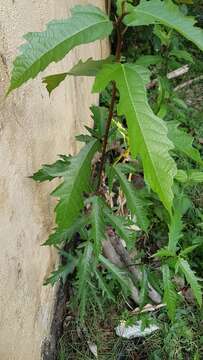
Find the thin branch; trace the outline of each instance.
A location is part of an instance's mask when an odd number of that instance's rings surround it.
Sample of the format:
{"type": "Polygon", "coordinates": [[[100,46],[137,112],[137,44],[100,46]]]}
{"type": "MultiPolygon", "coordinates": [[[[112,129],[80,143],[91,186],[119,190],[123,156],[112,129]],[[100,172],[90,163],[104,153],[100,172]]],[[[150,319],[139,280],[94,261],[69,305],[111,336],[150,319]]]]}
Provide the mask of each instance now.
{"type": "MultiPolygon", "coordinates": [[[[169,80],[174,79],[185,74],[189,71],[189,64],[188,66],[187,64],[171,72],[167,73],[167,77],[169,80]]],[[[147,85],[147,89],[149,89],[153,88],[157,85],[158,81],[159,80],[155,79],[153,80],[148,84],[147,85]]]]}
{"type": "Polygon", "coordinates": [[[196,82],[203,80],[203,75],[201,75],[193,79],[191,79],[183,83],[178,85],[178,86],[174,88],[174,91],[177,91],[184,88],[185,87],[189,86],[196,82]]]}
{"type": "Polygon", "coordinates": [[[101,185],[102,179],[102,174],[104,166],[105,161],[105,157],[108,140],[108,136],[111,123],[113,116],[114,107],[116,98],[116,85],[114,81],[113,84],[111,103],[109,109],[109,113],[108,118],[106,124],[106,126],[104,138],[102,150],[101,160],[99,169],[98,180],[98,192],[99,190],[101,185]]]}
{"type": "Polygon", "coordinates": [[[111,10],[111,0],[105,0],[105,7],[107,15],[110,16],[111,10]]]}
{"type": "MultiPolygon", "coordinates": [[[[116,101],[116,85],[114,81],[113,83],[112,94],[111,99],[111,103],[110,103],[108,119],[107,119],[105,131],[103,143],[102,150],[101,160],[99,170],[97,192],[98,190],[99,192],[102,181],[102,174],[105,162],[105,158],[108,141],[108,137],[111,124],[113,116],[115,103],[116,101]]],[[[122,12],[121,16],[117,19],[116,23],[117,35],[117,39],[116,58],[116,62],[120,62],[122,46],[123,44],[122,25],[122,21],[125,15],[125,10],[124,12],[125,6],[125,2],[123,2],[122,5],[122,12]]]]}

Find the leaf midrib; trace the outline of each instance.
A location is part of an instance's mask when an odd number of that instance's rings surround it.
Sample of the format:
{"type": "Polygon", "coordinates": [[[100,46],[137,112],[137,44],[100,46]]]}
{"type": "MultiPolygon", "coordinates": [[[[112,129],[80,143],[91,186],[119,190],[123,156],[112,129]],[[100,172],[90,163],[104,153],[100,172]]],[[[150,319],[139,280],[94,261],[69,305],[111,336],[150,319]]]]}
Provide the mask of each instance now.
{"type": "MultiPolygon", "coordinates": [[[[50,52],[56,51],[57,48],[63,46],[64,43],[68,40],[68,41],[72,40],[73,37],[80,34],[81,33],[86,30],[95,27],[95,25],[100,25],[104,23],[109,23],[109,20],[107,19],[104,20],[98,23],[95,22],[95,23],[88,27],[89,26],[84,27],[83,29],[79,31],[74,33],[70,38],[67,38],[48,51],[43,53],[40,57],[41,58],[37,60],[30,65],[23,74],[23,75],[21,74],[20,78],[26,78],[27,73],[29,73],[31,68],[35,67],[38,62],[40,62],[43,57],[49,55],[50,52]]],[[[52,62],[57,62],[61,60],[60,56],[57,61],[52,60],[48,65],[50,65],[52,62]]],[[[45,66],[41,68],[39,72],[37,74],[45,69],[47,67],[45,64],[45,66]]],[[[20,57],[24,55],[22,53],[16,60],[20,58],[20,57]]],[[[14,82],[16,83],[17,81],[17,88],[18,86],[18,80],[19,78],[14,82]]],[[[71,49],[64,55],[65,57],[71,49]]],[[[29,43],[30,42],[26,43],[29,44],[29,43]]],[[[24,82],[23,80],[22,84],[24,82]]],[[[75,45],[78,46],[80,45],[75,45]]],[[[63,59],[63,56],[62,57],[63,59]]],[[[35,78],[35,75],[34,76],[35,78]]]]}
{"type": "MultiPolygon", "coordinates": [[[[199,43],[199,40],[195,41],[193,37],[184,30],[185,31],[181,31],[180,27],[179,29],[173,22],[173,27],[171,25],[168,21],[162,18],[157,15],[155,15],[145,10],[142,10],[138,8],[133,10],[136,13],[140,13],[154,18],[156,24],[156,22],[158,23],[157,19],[166,26],[170,28],[172,27],[172,28],[182,35],[196,44],[198,44],[198,47],[200,47],[200,49],[203,49],[203,47],[200,42],[200,44],[199,43]]],[[[198,33],[201,33],[201,29],[197,27],[196,28],[194,26],[194,24],[191,24],[192,28],[193,26],[195,29],[196,30],[200,32],[198,33]]],[[[203,36],[203,31],[202,34],[203,36]]],[[[187,20],[187,17],[186,18],[187,20]]]]}
{"type": "MultiPolygon", "coordinates": [[[[131,101],[134,111],[135,112],[137,121],[141,136],[142,136],[145,146],[148,155],[151,160],[151,162],[153,166],[155,177],[156,175],[157,183],[159,184],[162,194],[164,194],[161,185],[160,187],[159,179],[156,174],[154,162],[150,155],[150,152],[148,148],[147,143],[144,136],[143,131],[141,131],[141,126],[139,122],[139,119],[138,114],[134,105],[133,99],[131,94],[130,89],[128,85],[128,82],[126,77],[125,70],[123,64],[122,66],[121,64],[124,75],[124,77],[128,91],[129,95],[129,98],[131,101]]],[[[141,82],[142,80],[143,79],[139,76],[138,72],[137,74],[140,78],[141,82]]]]}

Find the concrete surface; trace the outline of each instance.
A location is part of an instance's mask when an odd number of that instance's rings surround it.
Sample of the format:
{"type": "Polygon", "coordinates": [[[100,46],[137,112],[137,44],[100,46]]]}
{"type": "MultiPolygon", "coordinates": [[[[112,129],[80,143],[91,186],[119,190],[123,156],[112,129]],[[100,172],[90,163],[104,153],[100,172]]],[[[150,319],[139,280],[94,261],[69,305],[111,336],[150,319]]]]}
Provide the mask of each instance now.
{"type": "MultiPolygon", "coordinates": [[[[10,95],[6,102],[3,97],[9,81],[9,74],[12,62],[17,52],[16,48],[22,43],[22,34],[32,31],[40,31],[50,19],[65,17],[70,8],[77,3],[87,3],[80,0],[3,0],[0,5],[0,170],[0,241],[1,245],[0,258],[0,360],[39,360],[42,340],[49,332],[54,296],[54,289],[42,286],[44,280],[53,268],[57,258],[51,249],[39,246],[47,239],[48,234],[53,226],[53,200],[47,195],[52,186],[48,184],[36,184],[27,177],[38,169],[42,163],[48,163],[55,160],[58,153],[74,153],[76,149],[74,135],[81,131],[82,125],[90,122],[88,106],[98,98],[89,94],[92,80],[85,78],[76,79],[70,78],[56,90],[50,98],[41,82],[42,74],[35,80],[28,83],[10,95]]],[[[43,75],[66,70],[76,63],[81,56],[84,60],[91,56],[98,58],[107,54],[107,43],[96,42],[76,49],[61,62],[50,66],[43,75]]],[[[96,5],[102,6],[103,0],[88,0],[96,5]]]]}

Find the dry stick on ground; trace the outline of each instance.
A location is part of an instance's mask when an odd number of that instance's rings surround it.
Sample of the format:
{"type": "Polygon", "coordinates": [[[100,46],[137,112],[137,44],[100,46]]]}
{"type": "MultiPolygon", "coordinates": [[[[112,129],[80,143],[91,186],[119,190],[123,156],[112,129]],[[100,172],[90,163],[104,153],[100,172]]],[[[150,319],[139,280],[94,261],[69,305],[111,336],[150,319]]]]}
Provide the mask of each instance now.
{"type": "MultiPolygon", "coordinates": [[[[126,268],[125,264],[124,264],[120,258],[119,254],[116,251],[110,240],[105,240],[102,242],[103,252],[106,258],[108,258],[109,261],[118,267],[122,269],[126,268]]],[[[130,296],[135,303],[139,305],[139,292],[138,290],[134,285],[130,278],[129,279],[129,285],[131,292],[130,296]]]]}
{"type": "Polygon", "coordinates": [[[180,84],[174,88],[174,91],[177,91],[182,89],[188,86],[189,86],[194,83],[199,81],[203,80],[203,75],[199,76],[193,79],[187,81],[181,84],[180,84]]]}
{"type": "MultiPolygon", "coordinates": [[[[116,235],[109,237],[109,238],[114,248],[118,254],[119,254],[122,261],[128,269],[132,274],[135,280],[136,281],[140,281],[142,278],[142,273],[136,266],[132,264],[132,260],[128,252],[123,245],[121,239],[117,236],[116,235]]],[[[148,290],[148,295],[153,302],[157,304],[161,303],[161,297],[159,293],[148,283],[149,291],[148,290]]]]}
{"type": "MultiPolygon", "coordinates": [[[[187,64],[173,71],[168,73],[167,76],[167,77],[169,80],[174,79],[185,74],[189,71],[189,65],[187,64]]],[[[149,89],[153,88],[158,84],[158,80],[156,79],[154,80],[153,80],[148,84],[147,85],[147,89],[149,89]]]]}

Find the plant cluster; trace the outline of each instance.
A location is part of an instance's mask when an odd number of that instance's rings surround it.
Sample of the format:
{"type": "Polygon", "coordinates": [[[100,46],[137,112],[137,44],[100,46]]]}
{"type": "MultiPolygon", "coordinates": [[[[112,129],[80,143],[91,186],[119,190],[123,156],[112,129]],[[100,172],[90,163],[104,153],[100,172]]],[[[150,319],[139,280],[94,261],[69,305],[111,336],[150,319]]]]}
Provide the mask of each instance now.
{"type": "Polygon", "coordinates": [[[61,278],[64,282],[68,275],[75,272],[75,296],[79,311],[80,320],[84,320],[87,307],[92,301],[102,307],[101,294],[110,301],[116,302],[116,294],[120,288],[125,299],[129,297],[142,308],[150,301],[158,304],[163,301],[167,307],[169,318],[174,320],[177,306],[183,301],[185,288],[190,286],[198,305],[202,306],[202,294],[199,280],[191,266],[189,255],[200,246],[200,242],[191,237],[191,243],[185,243],[184,239],[186,231],[184,223],[184,219],[192,204],[187,195],[187,189],[203,181],[202,160],[198,147],[194,146],[192,136],[183,125],[181,114],[185,108],[185,104],[173,89],[169,70],[175,69],[181,60],[193,63],[193,57],[178,40],[180,35],[203,51],[203,31],[195,25],[195,19],[185,14],[184,9],[170,0],[141,0],[138,5],[133,5],[133,1],[116,0],[117,16],[111,20],[104,12],[92,5],[77,6],[73,8],[71,18],[50,22],[44,32],[25,34],[26,43],[21,47],[21,52],[14,62],[10,86],[8,93],[35,77],[51,63],[59,61],[77,46],[110,36],[112,32],[116,38],[115,54],[103,60],[82,60],[66,73],[47,76],[43,80],[50,94],[63,81],[70,76],[91,76],[95,78],[92,92],[99,93],[106,91],[111,94],[108,107],[95,106],[91,107],[93,123],[93,128],[85,127],[88,133],[77,136],[77,140],[84,144],[79,153],[73,156],[62,155],[54,164],[44,166],[31,177],[37,182],[50,181],[56,178],[60,178],[60,184],[51,194],[59,200],[55,209],[56,217],[56,228],[44,245],[53,246],[67,259],[66,263],[53,272],[46,282],[53,284],[61,278]],[[136,50],[129,57],[122,56],[122,50],[125,45],[125,36],[140,27],[156,34],[156,45],[159,54],[148,54],[134,57],[136,50]],[[154,248],[153,254],[147,252],[147,243],[157,222],[163,226],[163,241],[154,248]],[[179,153],[190,159],[191,166],[184,167],[184,163],[179,163],[179,153]],[[71,251],[64,251],[64,244],[74,244],[71,251]],[[159,71],[154,72],[154,64],[159,71]]]}

